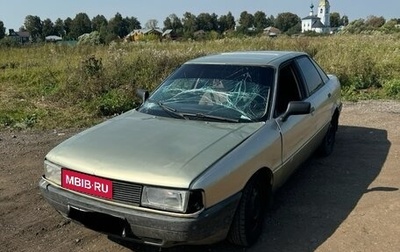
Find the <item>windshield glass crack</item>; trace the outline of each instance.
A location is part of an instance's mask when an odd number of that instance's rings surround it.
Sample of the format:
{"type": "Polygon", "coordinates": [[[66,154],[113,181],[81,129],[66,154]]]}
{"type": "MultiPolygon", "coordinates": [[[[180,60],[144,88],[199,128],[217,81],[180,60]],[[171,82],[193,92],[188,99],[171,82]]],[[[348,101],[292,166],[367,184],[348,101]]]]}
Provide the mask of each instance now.
{"type": "Polygon", "coordinates": [[[152,95],[148,101],[144,104],[143,108],[148,111],[156,108],[150,103],[155,103],[167,114],[185,119],[190,115],[198,118],[216,120],[223,118],[233,122],[242,121],[246,121],[250,122],[259,120],[266,115],[270,98],[270,88],[273,82],[274,72],[272,68],[256,66],[215,65],[188,64],[184,65],[168,78],[152,95]]]}

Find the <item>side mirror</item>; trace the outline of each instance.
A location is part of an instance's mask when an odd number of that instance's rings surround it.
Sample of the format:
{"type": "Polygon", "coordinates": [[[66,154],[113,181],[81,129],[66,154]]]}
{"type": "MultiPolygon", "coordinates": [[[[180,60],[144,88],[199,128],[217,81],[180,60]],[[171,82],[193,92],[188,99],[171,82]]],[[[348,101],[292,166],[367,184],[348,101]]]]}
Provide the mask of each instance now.
{"type": "Polygon", "coordinates": [[[142,99],[142,104],[147,100],[149,96],[149,92],[147,90],[141,89],[137,89],[136,91],[136,95],[140,98],[142,99]]]}
{"type": "Polygon", "coordinates": [[[281,119],[283,122],[287,120],[290,116],[295,115],[302,115],[311,113],[311,106],[310,102],[298,101],[293,101],[289,102],[286,112],[282,115],[281,119]]]}

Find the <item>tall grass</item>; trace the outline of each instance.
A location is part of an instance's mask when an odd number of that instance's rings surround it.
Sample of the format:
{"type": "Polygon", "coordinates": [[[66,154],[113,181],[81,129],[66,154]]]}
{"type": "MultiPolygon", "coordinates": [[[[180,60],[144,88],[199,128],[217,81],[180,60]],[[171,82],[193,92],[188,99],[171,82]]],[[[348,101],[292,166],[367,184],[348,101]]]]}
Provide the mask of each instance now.
{"type": "Polygon", "coordinates": [[[136,106],[139,102],[134,95],[136,88],[154,89],[164,78],[183,62],[196,57],[224,51],[273,50],[285,50],[304,51],[310,54],[327,72],[335,74],[341,79],[344,97],[351,100],[378,98],[400,99],[400,36],[396,35],[373,36],[353,35],[341,36],[320,37],[236,38],[197,42],[157,42],[114,44],[107,46],[62,46],[51,44],[18,48],[0,48],[0,127],[28,128],[33,127],[46,129],[72,127],[85,127],[101,120],[105,117],[120,113],[136,106]]]}

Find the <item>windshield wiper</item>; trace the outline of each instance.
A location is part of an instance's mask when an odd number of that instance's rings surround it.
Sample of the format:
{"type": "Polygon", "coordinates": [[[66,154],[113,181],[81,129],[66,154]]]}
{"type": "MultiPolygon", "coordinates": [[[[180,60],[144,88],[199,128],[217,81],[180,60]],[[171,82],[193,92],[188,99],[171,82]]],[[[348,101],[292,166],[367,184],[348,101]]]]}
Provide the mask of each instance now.
{"type": "Polygon", "coordinates": [[[171,107],[166,105],[160,101],[158,101],[157,104],[159,106],[165,111],[180,118],[187,120],[189,119],[188,117],[198,118],[205,119],[210,119],[218,121],[231,122],[235,122],[235,123],[239,122],[239,119],[230,118],[219,116],[212,115],[201,113],[185,113],[179,112],[175,109],[171,107]]]}
{"type": "Polygon", "coordinates": [[[192,116],[198,118],[212,119],[215,120],[229,122],[239,122],[239,120],[237,119],[224,117],[212,115],[201,113],[198,113],[194,114],[184,114],[187,116],[192,116]]]}
{"type": "Polygon", "coordinates": [[[183,114],[179,112],[175,109],[162,103],[161,101],[158,101],[157,104],[158,105],[165,111],[168,113],[169,113],[183,119],[187,120],[188,118],[183,114]]]}

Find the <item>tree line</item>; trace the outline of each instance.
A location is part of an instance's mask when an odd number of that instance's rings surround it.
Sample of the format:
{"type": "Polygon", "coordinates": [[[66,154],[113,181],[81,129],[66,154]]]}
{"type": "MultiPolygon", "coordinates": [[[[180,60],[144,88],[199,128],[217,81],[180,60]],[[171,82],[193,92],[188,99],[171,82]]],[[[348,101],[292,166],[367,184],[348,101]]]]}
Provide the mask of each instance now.
{"type": "MultiPolygon", "coordinates": [[[[174,14],[169,15],[163,22],[163,30],[172,29],[175,35],[185,39],[194,38],[195,32],[201,30],[212,37],[217,37],[230,31],[237,35],[256,35],[262,33],[265,28],[271,26],[278,28],[281,32],[289,35],[296,34],[301,32],[301,18],[297,15],[290,12],[281,13],[276,16],[268,16],[262,11],[258,11],[253,14],[243,11],[240,15],[237,21],[230,11],[224,15],[219,16],[214,13],[201,13],[197,16],[189,12],[184,13],[182,19],[174,14]]],[[[55,22],[48,18],[43,20],[38,16],[30,15],[26,16],[24,23],[18,30],[30,32],[32,42],[43,42],[46,36],[55,35],[60,37],[64,40],[77,40],[81,35],[96,31],[99,35],[100,43],[107,44],[112,41],[123,38],[133,30],[142,28],[141,24],[136,17],[122,17],[121,13],[116,13],[115,16],[108,20],[102,15],[98,15],[90,19],[86,13],[78,13],[73,19],[69,17],[64,20],[60,18],[56,19],[55,22]]],[[[370,29],[377,29],[384,26],[388,23],[394,27],[400,23],[400,19],[392,19],[387,22],[383,17],[370,16],[366,19],[360,19],[350,22],[347,16],[342,16],[336,12],[332,12],[330,16],[331,27],[350,26],[349,32],[355,33],[370,29]]],[[[146,22],[143,28],[154,29],[158,28],[158,20],[152,19],[146,22]]],[[[6,29],[3,22],[0,19],[0,39],[4,38],[6,34],[6,29]]]]}

